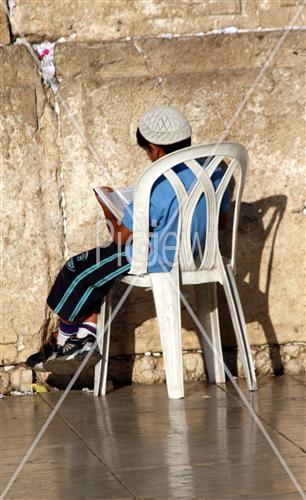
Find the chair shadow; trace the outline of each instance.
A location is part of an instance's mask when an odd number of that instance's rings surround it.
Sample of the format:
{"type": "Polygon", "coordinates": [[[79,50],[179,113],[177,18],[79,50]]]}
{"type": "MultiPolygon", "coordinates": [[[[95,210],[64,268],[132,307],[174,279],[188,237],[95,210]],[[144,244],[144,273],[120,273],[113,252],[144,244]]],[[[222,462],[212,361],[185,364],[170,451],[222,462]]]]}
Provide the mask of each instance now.
{"type": "MultiPolygon", "coordinates": [[[[280,376],[284,370],[280,354],[280,346],[274,326],[270,316],[269,306],[272,269],[278,230],[286,209],[287,197],[283,195],[272,196],[250,203],[242,202],[240,212],[240,219],[238,233],[237,264],[237,279],[240,297],[245,315],[246,323],[259,322],[264,332],[269,350],[273,373],[280,376]],[[269,238],[269,255],[266,247],[265,261],[267,261],[267,271],[263,281],[263,275],[260,271],[264,248],[269,238]]],[[[224,358],[232,373],[237,375],[237,345],[224,295],[221,286],[218,295],[219,303],[220,325],[224,350],[224,358]],[[236,347],[236,352],[233,353],[233,346],[236,347]]],[[[228,237],[222,243],[222,249],[226,255],[230,255],[230,242],[228,237]]]]}

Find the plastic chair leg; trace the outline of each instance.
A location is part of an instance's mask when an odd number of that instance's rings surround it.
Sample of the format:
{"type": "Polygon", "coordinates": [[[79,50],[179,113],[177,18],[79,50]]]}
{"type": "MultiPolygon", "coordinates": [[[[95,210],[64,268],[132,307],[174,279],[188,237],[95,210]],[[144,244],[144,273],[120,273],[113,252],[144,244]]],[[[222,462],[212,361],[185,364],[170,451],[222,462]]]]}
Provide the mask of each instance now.
{"type": "Polygon", "coordinates": [[[110,291],[108,295],[104,299],[102,303],[100,313],[98,317],[97,330],[97,342],[100,353],[102,357],[100,361],[96,364],[95,368],[94,381],[94,396],[104,396],[106,392],[107,373],[108,367],[109,348],[110,338],[111,322],[108,323],[110,316],[111,318],[112,300],[112,292],[110,291]],[[106,324],[107,326],[105,332],[104,331],[106,324]]]}
{"type": "Polygon", "coordinates": [[[180,284],[178,267],[175,266],[169,273],[154,273],[150,274],[155,305],[159,328],[163,353],[166,376],[168,395],[170,399],[176,399],[184,397],[184,385],[182,355],[181,330],[180,284]]]}
{"type": "Polygon", "coordinates": [[[205,283],[207,284],[195,285],[194,287],[197,304],[198,318],[204,329],[214,348],[214,352],[205,338],[201,333],[200,338],[203,349],[205,364],[209,383],[225,383],[225,373],[223,363],[222,343],[221,342],[217,298],[217,283],[205,283]]]}
{"type": "Polygon", "coordinates": [[[253,391],[257,390],[257,383],[254,366],[248,340],[245,320],[234,276],[233,271],[230,265],[227,265],[223,268],[224,272],[224,276],[223,285],[231,316],[236,337],[246,378],[249,391],[253,391]]]}

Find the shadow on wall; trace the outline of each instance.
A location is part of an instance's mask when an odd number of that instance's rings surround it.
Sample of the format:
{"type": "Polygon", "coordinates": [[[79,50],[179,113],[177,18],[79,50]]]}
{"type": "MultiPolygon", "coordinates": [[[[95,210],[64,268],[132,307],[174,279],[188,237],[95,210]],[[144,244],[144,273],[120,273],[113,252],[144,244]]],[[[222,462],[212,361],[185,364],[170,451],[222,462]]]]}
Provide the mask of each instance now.
{"type": "MultiPolygon", "coordinates": [[[[263,329],[269,349],[272,366],[274,374],[283,374],[283,366],[280,354],[280,348],[275,329],[271,320],[269,308],[271,276],[275,247],[279,226],[284,215],[287,203],[287,197],[283,195],[272,196],[250,203],[241,203],[238,243],[237,258],[237,278],[240,296],[247,324],[257,321],[263,329]],[[259,273],[262,266],[263,251],[269,238],[269,247],[266,247],[266,256],[267,262],[266,271],[259,273]]],[[[233,355],[232,346],[237,346],[230,318],[225,299],[221,290],[219,290],[220,312],[220,320],[223,344],[225,348],[224,356],[232,373],[237,374],[237,352],[233,355]]],[[[224,242],[226,249],[225,251],[228,255],[228,242],[224,242]]]]}

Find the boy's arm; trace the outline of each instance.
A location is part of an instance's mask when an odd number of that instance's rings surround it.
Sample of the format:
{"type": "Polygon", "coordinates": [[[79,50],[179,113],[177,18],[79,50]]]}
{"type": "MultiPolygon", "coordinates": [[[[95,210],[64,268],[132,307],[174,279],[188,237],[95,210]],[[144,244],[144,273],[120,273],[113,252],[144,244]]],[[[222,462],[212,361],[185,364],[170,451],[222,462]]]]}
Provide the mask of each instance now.
{"type": "MultiPolygon", "coordinates": [[[[114,242],[119,245],[124,245],[132,234],[132,232],[128,228],[118,221],[114,215],[96,194],[96,197],[104,212],[107,224],[108,229],[111,235],[114,242]]],[[[111,187],[106,189],[112,191],[111,187]]]]}

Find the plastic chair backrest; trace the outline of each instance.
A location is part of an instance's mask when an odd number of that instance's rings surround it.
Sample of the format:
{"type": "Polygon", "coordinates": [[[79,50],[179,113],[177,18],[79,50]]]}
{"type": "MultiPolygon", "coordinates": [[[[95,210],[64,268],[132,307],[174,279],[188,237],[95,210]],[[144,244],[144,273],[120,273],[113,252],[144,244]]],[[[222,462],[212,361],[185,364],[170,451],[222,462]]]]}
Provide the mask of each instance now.
{"type": "Polygon", "coordinates": [[[149,217],[150,197],[152,186],[159,177],[164,175],[171,184],[176,194],[178,202],[178,213],[177,240],[175,261],[179,262],[181,271],[209,270],[216,267],[216,261],[219,251],[218,225],[220,208],[223,196],[236,169],[240,172],[236,195],[232,233],[231,265],[235,268],[235,257],[240,203],[249,161],[248,153],[241,144],[227,142],[229,143],[200,145],[188,147],[165,156],[155,162],[143,171],[135,188],[134,199],[133,236],[133,252],[132,265],[129,274],[140,275],[146,274],[149,251],[149,217]],[[195,262],[192,251],[190,234],[193,216],[199,200],[204,193],[206,203],[206,235],[204,252],[199,262],[195,262]],[[172,168],[183,162],[194,173],[195,181],[187,193],[184,185],[172,168]],[[215,189],[211,178],[216,169],[225,158],[230,160],[217,189],[215,189]],[[204,165],[200,164],[197,159],[206,158],[204,165]]]}

